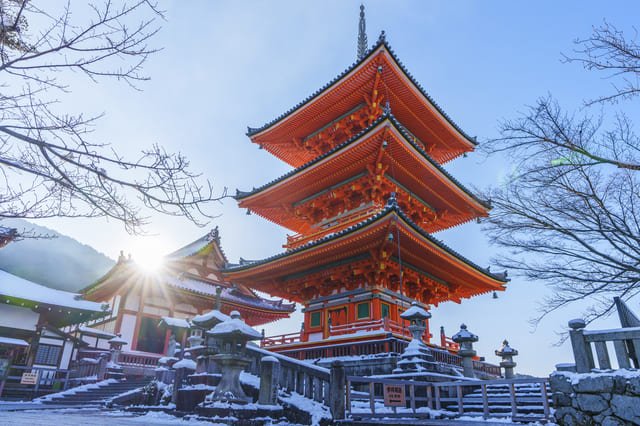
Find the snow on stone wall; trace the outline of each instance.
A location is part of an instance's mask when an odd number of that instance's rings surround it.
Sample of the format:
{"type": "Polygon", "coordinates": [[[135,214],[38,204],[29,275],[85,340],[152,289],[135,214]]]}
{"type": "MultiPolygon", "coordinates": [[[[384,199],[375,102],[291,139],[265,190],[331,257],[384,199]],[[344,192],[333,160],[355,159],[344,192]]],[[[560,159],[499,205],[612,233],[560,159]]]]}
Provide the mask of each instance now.
{"type": "Polygon", "coordinates": [[[550,378],[550,385],[555,412],[554,414],[556,421],[559,425],[617,425],[640,424],[640,371],[621,370],[607,371],[581,374],[565,372],[554,372],[550,378]]]}

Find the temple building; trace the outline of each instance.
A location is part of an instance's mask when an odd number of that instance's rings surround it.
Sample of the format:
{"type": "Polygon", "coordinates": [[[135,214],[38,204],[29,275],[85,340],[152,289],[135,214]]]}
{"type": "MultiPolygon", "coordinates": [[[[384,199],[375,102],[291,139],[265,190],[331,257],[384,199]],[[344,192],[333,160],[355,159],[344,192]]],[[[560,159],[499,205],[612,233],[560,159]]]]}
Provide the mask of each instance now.
{"type": "MultiPolygon", "coordinates": [[[[301,332],[264,339],[263,345],[272,350],[303,358],[395,351],[399,353],[410,337],[401,315],[416,300],[425,309],[446,301],[457,302],[480,294],[504,290],[507,274],[496,274],[475,264],[434,238],[432,234],[488,215],[490,207],[443,169],[442,164],[474,150],[476,144],[432,99],[401,63],[382,34],[376,44],[368,50],[363,36],[364,20],[362,14],[357,62],[295,107],[260,128],[249,128],[248,135],[253,143],[293,167],[292,171],[252,191],[238,191],[236,196],[240,207],[292,231],[284,245],[284,252],[262,260],[230,265],[222,271],[226,280],[300,303],[304,308],[304,323],[301,332]]],[[[432,335],[427,327],[424,338],[428,343],[432,335]]],[[[452,343],[444,337],[440,344],[446,346],[452,343]]]]}
{"type": "MultiPolygon", "coordinates": [[[[171,331],[159,324],[188,324],[184,321],[217,308],[224,313],[238,310],[252,327],[288,317],[294,310],[296,305],[281,300],[273,301],[260,296],[244,285],[237,285],[223,278],[221,271],[228,261],[220,246],[220,238],[217,227],[209,233],[165,257],[163,267],[155,273],[144,272],[133,260],[121,254],[116,265],[99,280],[82,290],[85,299],[108,303],[112,314],[103,319],[89,323],[80,331],[85,340],[92,336],[96,342],[100,337],[100,332],[120,335],[127,342],[122,360],[123,365],[128,362],[153,365],[159,356],[167,352],[171,331]]],[[[185,337],[179,334],[178,341],[185,337]]]]}

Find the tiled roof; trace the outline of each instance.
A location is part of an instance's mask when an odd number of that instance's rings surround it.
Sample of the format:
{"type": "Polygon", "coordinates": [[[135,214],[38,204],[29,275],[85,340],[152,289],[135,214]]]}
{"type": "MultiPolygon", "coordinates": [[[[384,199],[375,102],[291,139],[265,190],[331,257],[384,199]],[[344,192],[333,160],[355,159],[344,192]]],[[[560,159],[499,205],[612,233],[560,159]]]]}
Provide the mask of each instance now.
{"type": "Polygon", "coordinates": [[[301,108],[318,96],[330,88],[344,77],[351,72],[361,64],[369,59],[379,47],[384,46],[398,66],[412,83],[418,88],[421,93],[449,123],[473,145],[477,145],[477,142],[463,131],[442,109],[411,74],[397,57],[387,41],[383,30],[376,44],[372,46],[361,60],[354,63],[324,86],[290,109],[273,120],[257,128],[248,127],[247,136],[251,137],[269,128],[301,108]]]}
{"type": "Polygon", "coordinates": [[[175,259],[187,257],[197,254],[198,252],[206,247],[213,241],[215,242],[226,261],[226,256],[221,247],[220,246],[220,237],[218,228],[217,226],[208,233],[200,238],[173,252],[165,256],[166,258],[171,259],[175,259]]]}
{"type": "Polygon", "coordinates": [[[502,273],[492,273],[486,268],[481,267],[447,246],[446,244],[432,236],[417,225],[407,216],[404,213],[398,205],[395,197],[392,197],[384,208],[380,212],[357,224],[307,243],[296,248],[255,262],[238,265],[229,265],[224,270],[230,272],[248,269],[261,265],[310,249],[354,232],[367,226],[381,219],[390,214],[396,214],[415,231],[444,251],[452,255],[463,262],[487,276],[498,281],[504,282],[508,281],[506,272],[502,273]]]}
{"type": "MultiPolygon", "coordinates": [[[[293,312],[294,308],[294,304],[287,304],[282,302],[282,300],[276,301],[264,299],[260,297],[250,297],[240,294],[232,288],[228,288],[222,287],[221,300],[230,301],[261,308],[285,312],[293,312]]],[[[216,297],[216,284],[190,276],[177,276],[168,274],[164,279],[164,282],[173,287],[193,293],[212,297],[216,297]]]]}
{"type": "Polygon", "coordinates": [[[392,123],[396,129],[401,133],[406,141],[410,144],[431,164],[448,179],[464,192],[486,208],[491,208],[488,203],[480,199],[450,174],[437,162],[431,158],[427,152],[414,142],[412,138],[401,124],[390,112],[386,112],[377,119],[369,126],[351,138],[308,162],[273,180],[251,191],[244,191],[236,190],[236,199],[241,200],[264,190],[295,175],[337,152],[344,149],[364,136],[386,120],[392,123]]]}

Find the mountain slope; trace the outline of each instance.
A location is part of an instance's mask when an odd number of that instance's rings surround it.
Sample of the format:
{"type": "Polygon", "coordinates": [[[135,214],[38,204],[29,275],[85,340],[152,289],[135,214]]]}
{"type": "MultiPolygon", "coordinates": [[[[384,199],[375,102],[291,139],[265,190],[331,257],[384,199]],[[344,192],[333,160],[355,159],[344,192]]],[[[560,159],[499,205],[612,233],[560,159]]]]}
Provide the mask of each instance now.
{"type": "Polygon", "coordinates": [[[28,239],[11,243],[0,250],[0,269],[29,280],[52,288],[75,292],[91,283],[103,275],[114,265],[114,261],[91,247],[81,243],[74,239],[47,228],[19,219],[8,219],[1,222],[3,226],[13,227],[19,230],[31,230],[36,235],[48,235],[56,237],[49,239],[28,239]]]}

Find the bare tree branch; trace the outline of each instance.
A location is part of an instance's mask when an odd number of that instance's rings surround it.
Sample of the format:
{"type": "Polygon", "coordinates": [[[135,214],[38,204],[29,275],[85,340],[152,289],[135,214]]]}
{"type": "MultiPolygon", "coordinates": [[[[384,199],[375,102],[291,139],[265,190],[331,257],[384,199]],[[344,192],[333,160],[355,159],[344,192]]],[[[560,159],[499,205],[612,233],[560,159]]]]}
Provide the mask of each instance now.
{"type": "Polygon", "coordinates": [[[122,222],[129,233],[142,232],[150,211],[185,217],[197,225],[203,225],[212,215],[202,209],[209,203],[227,197],[226,190],[215,195],[211,183],[189,169],[189,161],[181,153],[169,153],[156,145],[142,151],[138,159],[125,159],[108,142],[91,140],[92,132],[101,115],[87,116],[71,110],[59,100],[59,95],[73,90],[67,80],[68,76],[79,72],[96,83],[104,79],[122,80],[133,88],[148,79],[142,69],[148,57],[159,50],[148,45],[160,28],[156,21],[165,17],[154,1],[142,0],[81,4],[49,2],[36,3],[28,0],[0,0],[0,98],[0,218],[18,217],[31,218],[56,217],[108,217],[122,222]],[[84,14],[90,17],[77,19],[84,14]]]}

